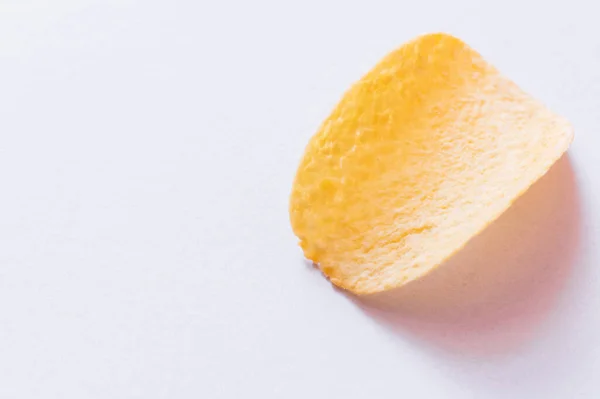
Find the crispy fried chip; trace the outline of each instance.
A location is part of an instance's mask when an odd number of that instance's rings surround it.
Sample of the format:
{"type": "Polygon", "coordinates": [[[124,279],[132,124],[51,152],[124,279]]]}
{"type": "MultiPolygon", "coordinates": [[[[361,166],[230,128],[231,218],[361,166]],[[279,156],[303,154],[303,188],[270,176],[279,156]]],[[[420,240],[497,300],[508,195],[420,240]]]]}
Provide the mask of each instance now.
{"type": "Polygon", "coordinates": [[[401,286],[426,274],[457,251],[509,207],[511,203],[544,174],[567,149],[573,137],[572,129],[566,120],[556,115],[504,77],[475,51],[458,39],[445,34],[429,34],[414,39],[387,56],[348,91],[308,144],[294,182],[290,202],[291,223],[306,257],[316,263],[333,284],[358,294],[376,293],[401,286]]]}

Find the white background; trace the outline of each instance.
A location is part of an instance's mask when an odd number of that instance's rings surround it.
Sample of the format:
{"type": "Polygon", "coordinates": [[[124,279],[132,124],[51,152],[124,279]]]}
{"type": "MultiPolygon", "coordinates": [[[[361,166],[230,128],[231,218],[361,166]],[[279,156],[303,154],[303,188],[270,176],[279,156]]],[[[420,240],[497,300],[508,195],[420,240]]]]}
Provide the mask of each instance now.
{"type": "Polygon", "coordinates": [[[146,398],[599,398],[600,359],[600,203],[600,27],[596,1],[317,1],[200,1],[0,0],[0,398],[146,398]],[[336,290],[303,259],[287,220],[288,193],[304,146],[348,86],[387,53],[415,35],[432,31],[448,31],[464,39],[517,83],[571,121],[577,134],[568,156],[440,273],[412,290],[397,310],[356,300],[336,290]]]}

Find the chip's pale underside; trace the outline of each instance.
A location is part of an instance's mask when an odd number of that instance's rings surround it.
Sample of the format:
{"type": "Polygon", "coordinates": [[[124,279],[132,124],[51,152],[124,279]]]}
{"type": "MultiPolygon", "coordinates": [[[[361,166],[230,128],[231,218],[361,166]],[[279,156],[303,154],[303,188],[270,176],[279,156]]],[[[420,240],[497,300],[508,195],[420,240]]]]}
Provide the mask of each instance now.
{"type": "Polygon", "coordinates": [[[290,200],[291,223],[306,257],[316,263],[333,284],[358,294],[376,293],[401,286],[428,273],[458,250],[510,206],[512,202],[548,171],[567,149],[574,135],[568,122],[525,93],[459,39],[445,34],[428,34],[412,40],[387,56],[350,88],[310,141],[297,171],[290,200]]]}

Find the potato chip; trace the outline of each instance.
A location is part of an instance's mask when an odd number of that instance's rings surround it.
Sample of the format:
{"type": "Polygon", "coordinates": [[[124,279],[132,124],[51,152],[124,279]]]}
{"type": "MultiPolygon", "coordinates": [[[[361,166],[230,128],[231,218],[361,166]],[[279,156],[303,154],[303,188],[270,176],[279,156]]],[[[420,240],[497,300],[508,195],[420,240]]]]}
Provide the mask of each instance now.
{"type": "Polygon", "coordinates": [[[428,34],[412,40],[387,56],[360,80],[349,89],[309,143],[295,177],[290,202],[291,223],[306,257],[316,263],[333,284],[358,294],[376,293],[399,287],[428,273],[457,251],[509,207],[512,202],[548,171],[567,149],[573,137],[572,129],[566,120],[556,115],[504,77],[478,54],[459,39],[445,34],[428,34]]]}

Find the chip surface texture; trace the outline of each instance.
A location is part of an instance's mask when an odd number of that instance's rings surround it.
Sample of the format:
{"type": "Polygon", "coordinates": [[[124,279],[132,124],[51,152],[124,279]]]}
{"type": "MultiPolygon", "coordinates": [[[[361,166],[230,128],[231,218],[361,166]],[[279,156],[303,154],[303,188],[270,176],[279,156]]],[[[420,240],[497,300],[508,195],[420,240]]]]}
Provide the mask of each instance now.
{"type": "Polygon", "coordinates": [[[567,149],[574,135],[568,122],[525,93],[459,39],[446,34],[428,34],[416,38],[388,55],[348,90],[308,144],[294,180],[290,201],[290,217],[292,226],[306,257],[316,263],[333,284],[358,294],[370,294],[399,287],[428,273],[457,251],[509,207],[512,202],[548,171],[567,149]]]}

